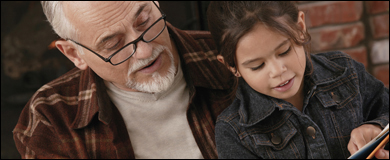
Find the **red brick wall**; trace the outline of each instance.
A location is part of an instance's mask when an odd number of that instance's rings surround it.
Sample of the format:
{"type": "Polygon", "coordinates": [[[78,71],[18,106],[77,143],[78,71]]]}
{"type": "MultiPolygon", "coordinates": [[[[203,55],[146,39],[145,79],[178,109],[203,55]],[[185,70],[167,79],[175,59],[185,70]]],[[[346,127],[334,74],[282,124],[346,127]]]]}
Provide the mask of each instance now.
{"type": "Polygon", "coordinates": [[[313,1],[307,2],[301,1],[297,1],[298,8],[305,13],[305,19],[308,30],[312,38],[311,49],[312,53],[324,52],[325,51],[339,50],[351,55],[351,57],[365,65],[367,71],[383,82],[389,88],[389,1],[313,1]]]}

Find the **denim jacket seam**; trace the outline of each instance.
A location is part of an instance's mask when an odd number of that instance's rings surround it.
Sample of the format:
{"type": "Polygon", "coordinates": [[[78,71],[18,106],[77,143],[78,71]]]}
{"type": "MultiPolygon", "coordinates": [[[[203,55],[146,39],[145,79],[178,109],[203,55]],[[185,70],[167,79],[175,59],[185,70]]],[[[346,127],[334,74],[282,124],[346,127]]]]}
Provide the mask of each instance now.
{"type": "Polygon", "coordinates": [[[322,87],[316,89],[319,91],[326,92],[330,90],[340,86],[340,85],[344,85],[345,83],[355,79],[357,78],[357,76],[354,72],[353,74],[351,74],[347,76],[341,78],[335,82],[329,82],[330,84],[322,86],[322,87]],[[333,85],[337,82],[338,82],[337,85],[333,85]]]}
{"type": "Polygon", "coordinates": [[[280,121],[277,121],[279,122],[275,124],[268,128],[264,129],[257,129],[259,128],[249,130],[248,133],[248,134],[263,133],[268,133],[273,131],[279,128],[286,123],[287,123],[287,122],[289,118],[292,114],[292,112],[291,113],[290,111],[288,115],[284,114],[283,115],[283,116],[280,121]],[[256,131],[253,131],[254,130],[256,131]]]}
{"type": "Polygon", "coordinates": [[[275,159],[274,153],[273,155],[272,152],[273,153],[274,152],[270,151],[271,149],[270,148],[266,148],[266,150],[269,158],[270,156],[271,158],[271,153],[272,154],[272,157],[271,159],[275,159]]]}
{"type": "Polygon", "coordinates": [[[240,127],[240,123],[239,125],[237,118],[235,118],[239,116],[237,116],[238,114],[236,114],[238,113],[232,114],[236,116],[231,116],[229,117],[234,117],[228,121],[224,121],[228,124],[234,129],[237,135],[242,142],[244,138],[248,136],[248,135],[245,131],[245,128],[240,127]],[[242,130],[243,128],[244,130],[242,130]]]}
{"type": "MultiPolygon", "coordinates": [[[[337,135],[337,139],[336,137],[338,143],[339,143],[340,146],[345,146],[345,144],[343,144],[341,137],[345,137],[342,134],[342,132],[339,126],[339,122],[338,124],[334,114],[332,113],[334,112],[331,112],[332,118],[331,116],[333,124],[337,135]]],[[[345,154],[345,150],[347,148],[341,147],[341,150],[343,150],[342,153],[345,154]]],[[[345,156],[347,155],[343,155],[345,156]]]]}
{"type": "Polygon", "coordinates": [[[358,119],[357,115],[356,117],[357,113],[355,109],[352,105],[352,104],[349,103],[347,106],[349,109],[350,111],[351,109],[354,120],[355,124],[353,125],[358,126],[358,119]]]}
{"type": "MultiPolygon", "coordinates": [[[[240,117],[242,117],[242,119],[244,122],[240,122],[239,120],[239,124],[240,123],[247,127],[253,126],[254,125],[258,123],[263,120],[269,116],[270,113],[276,109],[274,108],[276,107],[272,106],[268,108],[270,109],[265,112],[264,113],[266,114],[261,114],[258,119],[254,120],[254,122],[246,122],[245,123],[244,119],[250,119],[247,121],[250,121],[251,117],[249,117],[249,115],[245,116],[244,117],[241,109],[239,110],[240,114],[240,117]],[[268,116],[264,116],[267,114],[268,116]]],[[[241,105],[240,108],[242,107],[241,105]]]]}
{"type": "Polygon", "coordinates": [[[374,123],[380,125],[382,128],[383,129],[389,122],[389,118],[388,115],[383,115],[379,117],[378,117],[375,119],[369,121],[361,122],[363,123],[359,125],[367,124],[371,124],[374,123]],[[383,124],[382,122],[383,120],[388,122],[387,123],[387,124],[383,124]]]}
{"type": "MultiPolygon", "coordinates": [[[[253,153],[256,153],[253,148],[252,149],[250,144],[248,144],[248,142],[243,139],[242,138],[241,142],[244,146],[246,148],[253,153]]],[[[251,144],[255,144],[253,138],[249,136],[248,137],[250,141],[251,142],[253,143],[251,144]]]]}
{"type": "MultiPolygon", "coordinates": [[[[284,140],[283,143],[279,146],[281,147],[274,147],[280,149],[281,149],[285,148],[288,142],[287,141],[291,140],[292,136],[296,134],[292,132],[290,132],[287,136],[282,139],[284,140]]],[[[289,124],[287,124],[291,131],[291,127],[293,127],[289,124]]]]}
{"type": "Polygon", "coordinates": [[[233,118],[232,120],[228,121],[223,121],[226,123],[233,128],[233,129],[236,133],[240,140],[242,143],[242,141],[247,135],[242,136],[242,134],[246,133],[244,132],[240,129],[238,122],[237,124],[233,118]]]}
{"type": "Polygon", "coordinates": [[[274,103],[282,109],[283,109],[283,103],[279,103],[273,99],[271,99],[274,103]]]}
{"type": "Polygon", "coordinates": [[[297,148],[293,140],[292,142],[291,140],[291,144],[288,146],[290,146],[292,151],[293,151],[296,158],[300,158],[299,150],[297,148]],[[297,150],[298,152],[299,153],[296,152],[297,150]]]}
{"type": "Polygon", "coordinates": [[[347,136],[339,136],[333,137],[333,136],[329,138],[337,138],[335,139],[342,138],[346,138],[351,136],[349,135],[345,135],[347,136]]]}
{"type": "Polygon", "coordinates": [[[217,122],[219,121],[223,121],[228,122],[232,121],[232,119],[237,118],[235,117],[239,116],[237,112],[227,115],[226,116],[221,114],[219,117],[218,115],[217,122]]]}
{"type": "MultiPolygon", "coordinates": [[[[328,129],[332,127],[331,126],[328,122],[328,121],[325,120],[324,123],[324,128],[326,129],[325,132],[327,132],[331,129],[328,129]]],[[[323,113],[326,111],[324,110],[320,110],[322,118],[325,119],[326,119],[325,115],[327,114],[323,113]]],[[[328,135],[328,133],[325,134],[328,135]]]]}
{"type": "MultiPolygon", "coordinates": [[[[342,104],[341,102],[337,108],[338,109],[339,109],[343,108],[351,102],[358,94],[359,93],[354,91],[356,91],[356,88],[350,88],[352,91],[350,95],[345,99],[348,99],[348,101],[343,101],[342,104]]],[[[352,87],[354,86],[349,86],[348,84],[348,87],[352,87]]]]}
{"type": "Polygon", "coordinates": [[[236,111],[236,113],[232,114],[227,117],[226,116],[226,120],[230,122],[231,121],[237,117],[239,117],[239,115],[236,111]]]}
{"type": "Polygon", "coordinates": [[[336,63],[332,61],[329,61],[334,63],[326,63],[329,65],[337,69],[340,69],[341,70],[345,68],[338,66],[340,65],[336,63]]]}
{"type": "MultiPolygon", "coordinates": [[[[288,142],[289,141],[290,141],[294,134],[295,136],[296,132],[295,133],[291,132],[285,137],[284,136],[284,141],[283,142],[280,146],[280,150],[281,149],[285,148],[288,142]]],[[[293,128],[292,124],[288,124],[287,122],[287,124],[289,127],[291,131],[292,126],[293,128]]]]}
{"type": "Polygon", "coordinates": [[[334,53],[326,57],[330,60],[341,58],[345,58],[349,60],[352,58],[347,54],[342,53],[344,52],[339,51],[335,51],[330,53],[334,53]]]}

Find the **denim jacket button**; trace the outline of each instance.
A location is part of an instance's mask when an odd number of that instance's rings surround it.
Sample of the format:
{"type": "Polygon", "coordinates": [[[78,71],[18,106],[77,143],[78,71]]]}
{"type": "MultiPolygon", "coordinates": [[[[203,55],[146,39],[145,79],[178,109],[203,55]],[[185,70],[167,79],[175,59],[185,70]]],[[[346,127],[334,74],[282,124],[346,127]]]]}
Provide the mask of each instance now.
{"type": "Polygon", "coordinates": [[[333,99],[336,103],[340,103],[340,97],[332,92],[331,93],[333,99]]]}
{"type": "Polygon", "coordinates": [[[309,126],[306,131],[308,135],[312,137],[314,140],[315,138],[315,133],[316,131],[314,127],[310,126],[309,126]]]}
{"type": "Polygon", "coordinates": [[[276,145],[281,143],[281,138],[279,136],[271,134],[272,136],[272,140],[271,138],[272,143],[276,145]]]}

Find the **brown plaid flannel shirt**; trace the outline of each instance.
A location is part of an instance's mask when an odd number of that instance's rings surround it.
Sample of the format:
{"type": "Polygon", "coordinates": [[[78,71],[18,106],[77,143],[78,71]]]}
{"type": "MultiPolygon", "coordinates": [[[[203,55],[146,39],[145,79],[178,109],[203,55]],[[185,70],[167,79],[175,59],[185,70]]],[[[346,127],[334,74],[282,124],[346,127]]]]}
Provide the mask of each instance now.
{"type": "MultiPolygon", "coordinates": [[[[21,114],[18,123],[13,131],[15,143],[18,150],[23,158],[134,158],[134,152],[122,117],[117,109],[108,97],[103,80],[90,69],[82,71],[76,68],[43,86],[37,91],[26,105],[21,114]]],[[[169,31],[177,46],[181,60],[185,78],[190,89],[190,100],[187,112],[187,119],[197,143],[204,158],[217,158],[214,134],[214,127],[217,117],[223,109],[231,103],[232,99],[225,100],[226,95],[231,92],[233,75],[220,63],[216,59],[216,47],[208,31],[182,31],[167,23],[169,31]]]]}

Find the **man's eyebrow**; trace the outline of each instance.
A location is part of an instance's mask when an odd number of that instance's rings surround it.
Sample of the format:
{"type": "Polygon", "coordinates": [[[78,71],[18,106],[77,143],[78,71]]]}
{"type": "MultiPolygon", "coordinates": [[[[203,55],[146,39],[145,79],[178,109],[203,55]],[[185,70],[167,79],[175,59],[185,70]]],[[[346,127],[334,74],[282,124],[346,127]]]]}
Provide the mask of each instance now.
{"type": "MultiPolygon", "coordinates": [[[[276,47],[275,47],[274,51],[276,51],[281,47],[290,41],[288,40],[290,39],[287,39],[282,42],[276,47]]],[[[251,63],[260,59],[262,58],[254,58],[256,59],[251,59],[246,61],[241,64],[243,65],[247,65],[251,63]]]]}
{"type": "MultiPolygon", "coordinates": [[[[101,45],[105,42],[111,39],[117,35],[119,34],[117,33],[113,33],[109,35],[108,35],[103,38],[102,39],[97,45],[99,49],[101,45]]],[[[148,4],[146,3],[143,4],[139,7],[137,11],[133,17],[134,17],[134,19],[140,15],[140,14],[148,4]]]]}
{"type": "Polygon", "coordinates": [[[133,17],[134,19],[138,17],[139,15],[144,9],[148,4],[149,3],[143,3],[145,4],[141,4],[141,5],[138,9],[134,16],[133,17]]]}

